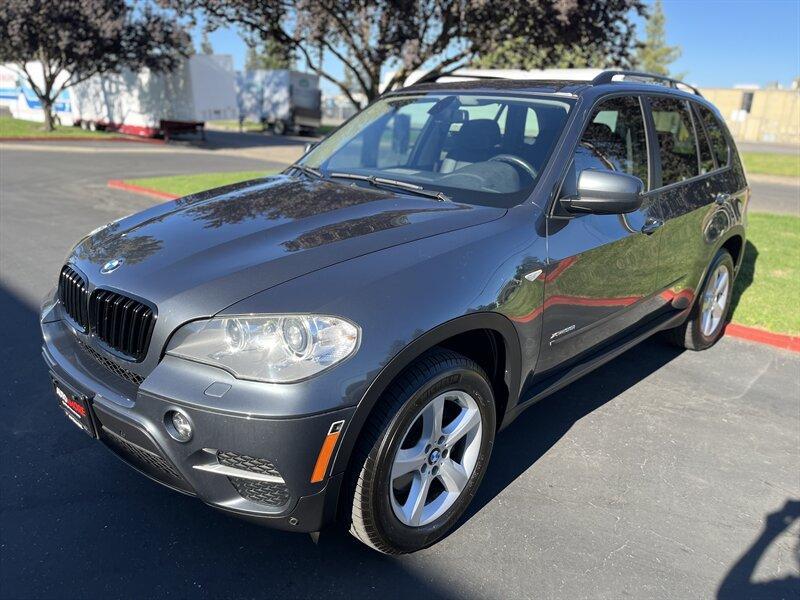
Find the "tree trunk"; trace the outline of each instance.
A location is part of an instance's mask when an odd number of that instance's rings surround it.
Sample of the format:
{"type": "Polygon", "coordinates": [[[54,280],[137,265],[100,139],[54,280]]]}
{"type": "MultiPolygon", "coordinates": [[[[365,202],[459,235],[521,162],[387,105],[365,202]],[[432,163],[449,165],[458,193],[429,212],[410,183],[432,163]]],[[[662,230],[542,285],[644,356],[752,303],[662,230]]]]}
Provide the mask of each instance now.
{"type": "Polygon", "coordinates": [[[41,102],[45,120],[45,130],[49,132],[54,131],[55,127],[55,116],[53,112],[53,102],[48,99],[42,99],[41,102]]]}

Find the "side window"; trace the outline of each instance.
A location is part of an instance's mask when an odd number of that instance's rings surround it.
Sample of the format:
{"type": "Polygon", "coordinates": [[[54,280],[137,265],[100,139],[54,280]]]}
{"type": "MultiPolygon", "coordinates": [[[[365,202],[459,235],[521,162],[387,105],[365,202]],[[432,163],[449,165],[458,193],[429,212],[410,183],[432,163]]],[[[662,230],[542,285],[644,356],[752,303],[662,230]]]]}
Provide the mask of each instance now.
{"type": "Polygon", "coordinates": [[[722,168],[729,164],[729,146],[725,135],[719,122],[713,112],[704,106],[697,104],[695,106],[705,126],[718,167],[722,168]]]}
{"type": "Polygon", "coordinates": [[[699,175],[699,166],[696,142],[689,107],[686,101],[673,98],[659,97],[652,97],[650,100],[661,162],[662,182],[664,186],[683,181],[699,175]]]}
{"type": "Polygon", "coordinates": [[[715,164],[709,140],[702,125],[700,124],[697,112],[693,112],[693,118],[699,146],[700,158],[700,170],[701,174],[705,174],[714,170],[715,164]]]}
{"type": "Polygon", "coordinates": [[[617,97],[602,102],[595,110],[575,152],[575,160],[576,174],[585,169],[604,169],[623,172],[640,178],[648,188],[648,158],[645,127],[640,102],[636,97],[617,97]]]}

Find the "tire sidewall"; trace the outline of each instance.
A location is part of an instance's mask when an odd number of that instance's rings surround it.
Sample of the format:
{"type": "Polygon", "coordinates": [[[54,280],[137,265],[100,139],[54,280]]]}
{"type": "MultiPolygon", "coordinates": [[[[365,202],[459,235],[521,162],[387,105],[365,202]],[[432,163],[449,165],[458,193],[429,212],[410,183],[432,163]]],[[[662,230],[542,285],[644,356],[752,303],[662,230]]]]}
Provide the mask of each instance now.
{"type": "Polygon", "coordinates": [[[474,496],[486,471],[493,446],[496,416],[491,388],[479,373],[465,368],[454,368],[439,373],[414,392],[392,421],[381,440],[377,454],[374,475],[372,502],[375,516],[375,524],[382,536],[401,551],[414,551],[431,545],[447,534],[466,509],[474,496]],[[395,516],[388,493],[391,468],[395,454],[407,429],[422,409],[435,397],[446,391],[462,390],[470,394],[476,401],[482,418],[482,437],[478,460],[462,494],[444,515],[424,526],[410,527],[404,524],[395,516]]]}
{"type": "Polygon", "coordinates": [[[698,346],[705,348],[709,347],[716,343],[722,335],[728,318],[733,295],[734,273],[734,266],[732,258],[728,252],[721,250],[717,254],[709,267],[708,271],[696,303],[696,310],[695,317],[691,324],[693,338],[699,342],[698,346]],[[714,274],[719,266],[724,264],[727,267],[729,275],[729,287],[722,320],[717,330],[707,337],[702,331],[702,312],[703,298],[714,274]]]}

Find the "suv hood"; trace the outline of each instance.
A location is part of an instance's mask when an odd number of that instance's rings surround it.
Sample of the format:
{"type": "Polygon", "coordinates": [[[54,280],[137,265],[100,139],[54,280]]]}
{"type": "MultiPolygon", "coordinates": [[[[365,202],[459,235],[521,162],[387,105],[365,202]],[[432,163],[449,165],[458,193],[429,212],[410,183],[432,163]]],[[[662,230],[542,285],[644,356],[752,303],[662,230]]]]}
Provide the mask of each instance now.
{"type": "Polygon", "coordinates": [[[160,321],[171,321],[173,326],[192,318],[212,315],[246,297],[299,276],[354,257],[426,237],[494,220],[504,215],[507,210],[445,202],[388,191],[326,181],[282,176],[240,183],[172,201],[112,223],[78,243],[69,260],[87,275],[93,286],[114,288],[156,303],[160,321]],[[122,265],[111,273],[101,274],[101,268],[112,259],[121,259],[122,265]]]}

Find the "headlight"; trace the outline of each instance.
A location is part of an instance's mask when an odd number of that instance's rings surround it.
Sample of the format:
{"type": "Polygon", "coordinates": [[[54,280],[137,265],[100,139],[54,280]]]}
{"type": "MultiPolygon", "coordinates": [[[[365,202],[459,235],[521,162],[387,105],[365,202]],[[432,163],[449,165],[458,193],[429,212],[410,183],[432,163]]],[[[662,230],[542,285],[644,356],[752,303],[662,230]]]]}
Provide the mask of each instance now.
{"type": "Polygon", "coordinates": [[[220,367],[227,370],[238,378],[276,383],[287,383],[305,379],[330,367],[352,355],[359,344],[360,328],[344,319],[329,316],[298,314],[294,315],[247,315],[223,317],[189,323],[178,330],[167,347],[167,354],[220,367]]]}

